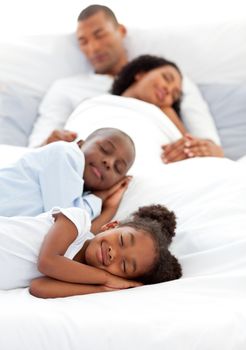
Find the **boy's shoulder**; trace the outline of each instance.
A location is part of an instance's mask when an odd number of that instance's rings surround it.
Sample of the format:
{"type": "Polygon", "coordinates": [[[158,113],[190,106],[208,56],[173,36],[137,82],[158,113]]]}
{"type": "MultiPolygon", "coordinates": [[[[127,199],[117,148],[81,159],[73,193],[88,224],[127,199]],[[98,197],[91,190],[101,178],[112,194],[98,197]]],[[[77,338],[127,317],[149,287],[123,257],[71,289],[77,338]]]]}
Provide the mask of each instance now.
{"type": "Polygon", "coordinates": [[[49,144],[42,147],[41,146],[42,150],[40,149],[41,152],[48,155],[53,155],[56,157],[62,156],[66,156],[68,155],[77,157],[82,158],[84,158],[84,154],[83,153],[76,142],[57,141],[49,144]]]}

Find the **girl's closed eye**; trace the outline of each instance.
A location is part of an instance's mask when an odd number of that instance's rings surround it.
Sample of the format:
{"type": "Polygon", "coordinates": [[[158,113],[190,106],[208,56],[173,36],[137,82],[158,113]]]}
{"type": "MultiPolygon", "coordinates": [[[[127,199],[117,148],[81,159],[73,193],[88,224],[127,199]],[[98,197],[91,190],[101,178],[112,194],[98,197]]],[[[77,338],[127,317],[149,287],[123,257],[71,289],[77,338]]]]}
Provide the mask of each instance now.
{"type": "Polygon", "coordinates": [[[126,272],[126,264],[125,260],[122,260],[122,270],[125,274],[126,272]]]}
{"type": "Polygon", "coordinates": [[[123,248],[124,245],[123,236],[121,233],[120,238],[120,244],[123,248]]]}

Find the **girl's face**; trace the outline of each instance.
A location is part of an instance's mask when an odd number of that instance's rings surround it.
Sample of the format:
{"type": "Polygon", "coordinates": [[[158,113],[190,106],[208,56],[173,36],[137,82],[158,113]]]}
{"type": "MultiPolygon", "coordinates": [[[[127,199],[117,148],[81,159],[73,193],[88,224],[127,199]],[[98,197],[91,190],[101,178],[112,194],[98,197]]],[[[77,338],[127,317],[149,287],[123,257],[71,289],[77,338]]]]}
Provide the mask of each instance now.
{"type": "Polygon", "coordinates": [[[103,269],[115,275],[129,279],[133,279],[139,277],[148,271],[149,271],[156,257],[154,242],[150,235],[130,227],[119,227],[100,233],[91,240],[88,245],[85,252],[85,260],[88,265],[103,269]]]}
{"type": "Polygon", "coordinates": [[[160,67],[147,72],[138,73],[135,77],[136,81],[134,87],[135,93],[135,97],[142,100],[153,104],[161,108],[170,107],[181,98],[182,90],[182,79],[178,71],[172,66],[167,65],[167,66],[160,67]]]}

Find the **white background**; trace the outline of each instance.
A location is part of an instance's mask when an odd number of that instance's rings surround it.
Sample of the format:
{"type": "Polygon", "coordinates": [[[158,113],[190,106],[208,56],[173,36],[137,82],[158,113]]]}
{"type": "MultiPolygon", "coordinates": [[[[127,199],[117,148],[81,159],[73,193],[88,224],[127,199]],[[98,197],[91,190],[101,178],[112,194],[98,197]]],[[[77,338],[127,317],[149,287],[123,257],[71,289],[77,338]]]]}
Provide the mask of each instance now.
{"type": "MultiPolygon", "coordinates": [[[[143,27],[147,28],[156,26],[159,27],[165,24],[182,25],[186,24],[219,22],[227,20],[234,20],[246,18],[245,0],[239,0],[141,0],[103,0],[98,3],[107,5],[117,14],[118,20],[128,26],[143,27]]],[[[98,1],[64,0],[0,0],[0,37],[4,38],[26,34],[57,33],[71,32],[75,30],[77,16],[83,8],[98,1]]]]}

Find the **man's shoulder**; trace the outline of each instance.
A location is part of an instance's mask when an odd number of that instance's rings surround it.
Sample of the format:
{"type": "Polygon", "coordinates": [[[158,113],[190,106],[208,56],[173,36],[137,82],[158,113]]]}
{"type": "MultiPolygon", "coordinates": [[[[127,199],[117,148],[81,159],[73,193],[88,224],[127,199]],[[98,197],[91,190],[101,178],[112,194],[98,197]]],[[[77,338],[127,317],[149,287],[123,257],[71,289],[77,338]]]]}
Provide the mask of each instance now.
{"type": "Polygon", "coordinates": [[[107,75],[98,74],[91,72],[90,73],[86,73],[62,78],[54,81],[52,85],[54,87],[59,88],[71,86],[88,84],[99,83],[111,84],[112,82],[112,77],[111,77],[107,75]]]}

